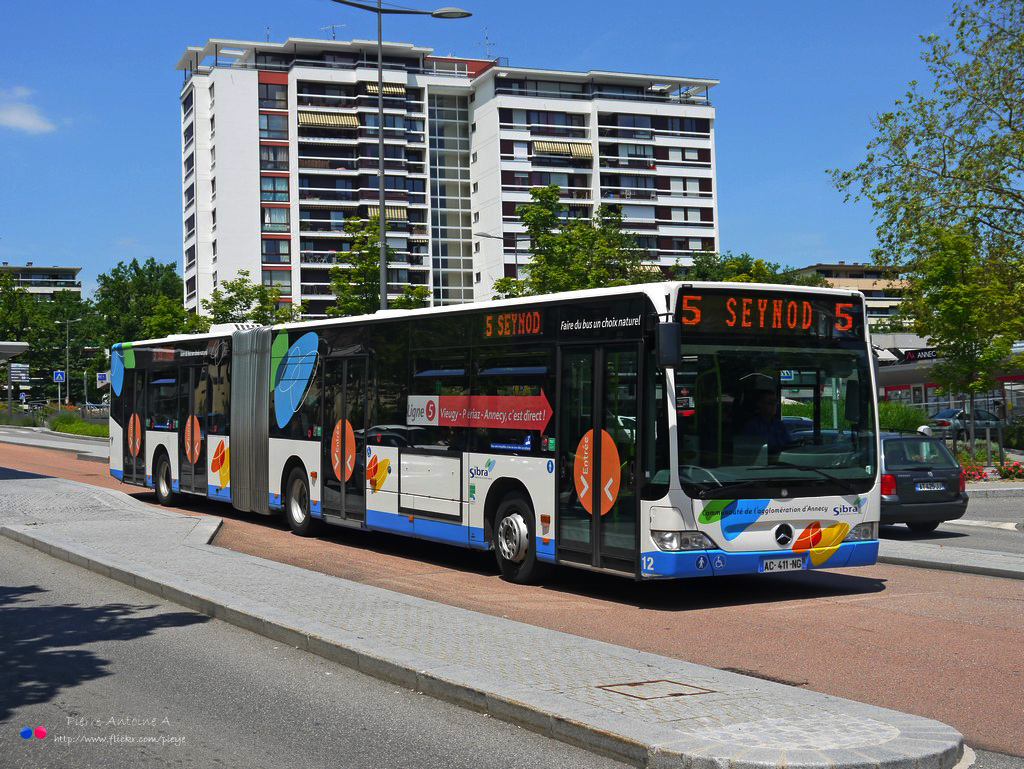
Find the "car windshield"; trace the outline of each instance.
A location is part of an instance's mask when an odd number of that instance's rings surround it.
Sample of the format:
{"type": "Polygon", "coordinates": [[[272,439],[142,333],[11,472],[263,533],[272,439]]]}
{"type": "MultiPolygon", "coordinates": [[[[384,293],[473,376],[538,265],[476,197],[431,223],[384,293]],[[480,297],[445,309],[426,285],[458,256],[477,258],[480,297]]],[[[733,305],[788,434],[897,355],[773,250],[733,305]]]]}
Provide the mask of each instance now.
{"type": "Polygon", "coordinates": [[[961,414],[961,410],[957,409],[946,409],[932,414],[930,418],[956,418],[961,414]]]}
{"type": "Polygon", "coordinates": [[[683,345],[682,363],[675,371],[675,404],[678,428],[679,477],[682,487],[693,496],[717,498],[776,493],[782,483],[792,497],[830,493],[865,493],[871,486],[876,463],[873,403],[868,355],[864,347],[824,345],[817,349],[774,347],[752,344],[683,345]],[[792,420],[782,421],[781,416],[803,416],[808,421],[792,420]]]}
{"type": "Polygon", "coordinates": [[[884,469],[889,471],[902,470],[945,468],[952,468],[958,466],[952,455],[942,442],[920,438],[909,437],[898,439],[887,439],[883,441],[882,448],[884,463],[884,469]]]}

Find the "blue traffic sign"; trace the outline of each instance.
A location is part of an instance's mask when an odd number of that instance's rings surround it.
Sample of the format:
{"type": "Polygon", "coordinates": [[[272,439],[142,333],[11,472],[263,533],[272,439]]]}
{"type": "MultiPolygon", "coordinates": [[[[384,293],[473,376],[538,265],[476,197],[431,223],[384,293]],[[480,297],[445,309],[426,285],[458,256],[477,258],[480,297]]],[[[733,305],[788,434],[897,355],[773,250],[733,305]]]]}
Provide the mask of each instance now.
{"type": "Polygon", "coordinates": [[[65,372],[58,370],[53,372],[53,381],[56,383],[61,383],[65,382],[65,372]]]}

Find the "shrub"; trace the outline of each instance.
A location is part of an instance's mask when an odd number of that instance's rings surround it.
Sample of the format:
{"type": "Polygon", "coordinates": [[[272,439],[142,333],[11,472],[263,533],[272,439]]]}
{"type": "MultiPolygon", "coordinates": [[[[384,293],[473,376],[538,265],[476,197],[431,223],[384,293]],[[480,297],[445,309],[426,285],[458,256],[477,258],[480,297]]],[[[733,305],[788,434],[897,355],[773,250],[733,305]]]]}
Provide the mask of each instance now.
{"type": "Polygon", "coordinates": [[[1024,479],[1024,466],[1017,460],[1012,462],[1006,462],[1001,465],[997,465],[995,469],[1001,479],[1024,479]]]}
{"type": "Polygon", "coordinates": [[[970,482],[987,480],[987,474],[982,466],[973,462],[968,457],[960,461],[960,463],[966,477],[966,481],[970,482]]]}
{"type": "Polygon", "coordinates": [[[105,424],[90,424],[71,414],[61,413],[52,417],[48,423],[51,430],[62,433],[98,437],[109,437],[109,426],[105,424]]]}
{"type": "Polygon", "coordinates": [[[1004,427],[1003,433],[1004,445],[1006,448],[1019,449],[1024,449],[1024,421],[1018,421],[1004,427]]]}
{"type": "Polygon", "coordinates": [[[928,416],[926,412],[914,406],[900,402],[892,401],[880,401],[878,405],[880,428],[885,431],[908,433],[914,433],[920,426],[928,424],[928,416]]]}

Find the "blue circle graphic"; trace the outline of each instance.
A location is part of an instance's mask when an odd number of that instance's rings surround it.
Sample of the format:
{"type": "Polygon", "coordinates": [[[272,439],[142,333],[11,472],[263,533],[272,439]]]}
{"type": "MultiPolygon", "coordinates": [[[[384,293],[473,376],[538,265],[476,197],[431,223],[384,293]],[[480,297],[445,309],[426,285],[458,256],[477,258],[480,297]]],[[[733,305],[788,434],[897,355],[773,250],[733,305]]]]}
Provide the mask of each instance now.
{"type": "Polygon", "coordinates": [[[284,428],[298,408],[310,382],[317,358],[318,338],[316,332],[309,332],[300,337],[289,349],[279,365],[274,390],[274,399],[275,417],[279,428],[284,428]]]}
{"type": "Polygon", "coordinates": [[[29,727],[25,727],[20,730],[20,737],[26,740],[31,739],[33,735],[33,730],[29,727]]]}

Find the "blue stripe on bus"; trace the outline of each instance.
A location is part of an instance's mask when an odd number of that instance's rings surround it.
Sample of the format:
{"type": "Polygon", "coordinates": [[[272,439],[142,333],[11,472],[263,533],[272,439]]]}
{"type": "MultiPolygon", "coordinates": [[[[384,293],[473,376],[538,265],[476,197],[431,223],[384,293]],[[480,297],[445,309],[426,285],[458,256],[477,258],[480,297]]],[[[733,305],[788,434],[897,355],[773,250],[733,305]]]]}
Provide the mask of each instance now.
{"type": "Polygon", "coordinates": [[[208,485],[208,498],[221,500],[230,502],[231,500],[230,487],[221,488],[220,486],[208,485]]]}
{"type": "Polygon", "coordinates": [[[111,468],[109,472],[111,476],[121,481],[123,480],[123,470],[118,470],[111,468]]]}
{"type": "Polygon", "coordinates": [[[283,510],[283,504],[282,500],[280,496],[272,493],[269,493],[269,508],[273,510],[283,510]]]}
{"type": "Polygon", "coordinates": [[[406,535],[416,538],[478,549],[486,548],[481,529],[468,527],[461,524],[417,518],[410,521],[408,515],[389,513],[367,509],[365,524],[368,529],[406,535]]]}
{"type": "Polygon", "coordinates": [[[536,556],[538,560],[553,563],[555,560],[555,542],[553,537],[548,537],[546,545],[543,538],[537,538],[536,545],[536,556]]]}
{"type": "Polygon", "coordinates": [[[180,482],[177,480],[172,480],[172,491],[176,493],[180,491],[180,482]]]}
{"type": "MultiPolygon", "coordinates": [[[[762,558],[781,558],[796,555],[788,551],[761,551],[737,553],[718,550],[671,552],[654,551],[641,553],[642,575],[649,578],[689,577],[758,574],[762,558]]],[[[871,565],[877,562],[878,541],[843,543],[829,559],[819,566],[807,565],[807,569],[827,569],[851,566],[871,565]]]]}
{"type": "Polygon", "coordinates": [[[145,481],[145,485],[150,488],[154,487],[153,479],[152,475],[147,474],[146,477],[145,481]]]}
{"type": "Polygon", "coordinates": [[[318,501],[310,500],[310,511],[311,517],[320,518],[321,516],[321,503],[318,501]]]}

